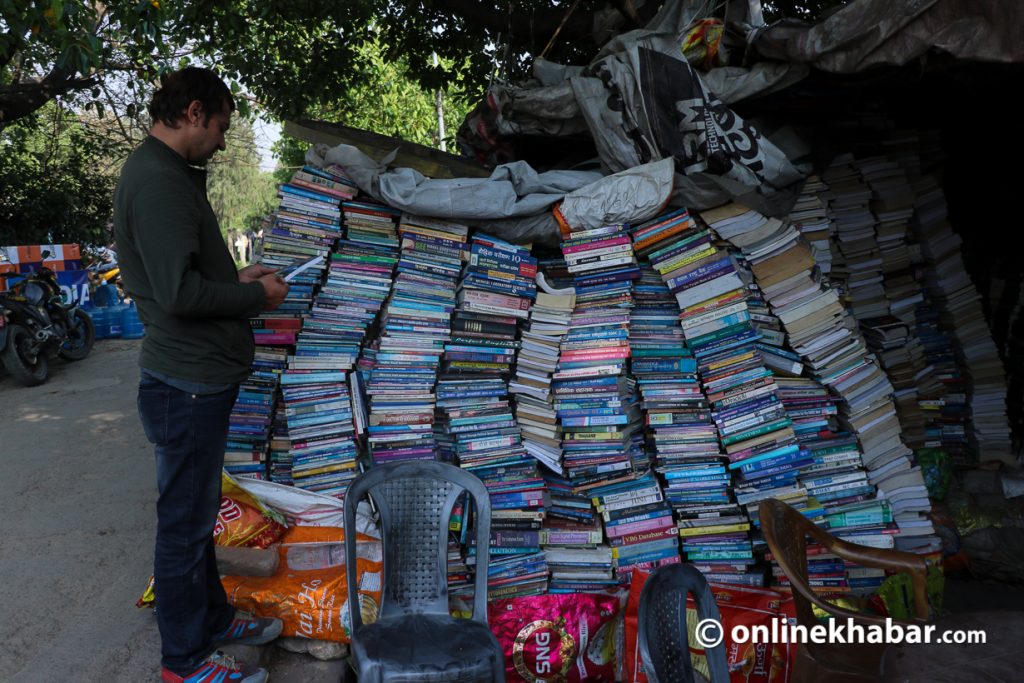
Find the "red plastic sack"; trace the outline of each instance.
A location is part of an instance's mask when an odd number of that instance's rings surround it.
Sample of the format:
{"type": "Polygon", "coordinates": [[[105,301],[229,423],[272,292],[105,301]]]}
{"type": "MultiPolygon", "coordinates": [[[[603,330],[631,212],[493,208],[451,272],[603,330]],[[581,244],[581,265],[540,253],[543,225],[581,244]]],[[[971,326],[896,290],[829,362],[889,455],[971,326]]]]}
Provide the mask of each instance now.
{"type": "Polygon", "coordinates": [[[620,598],[599,594],[550,594],[493,601],[488,607],[489,624],[504,651],[507,683],[594,683],[615,681],[617,664],[615,655],[620,598]]]}
{"type": "MultiPolygon", "coordinates": [[[[725,633],[726,657],[732,683],[789,683],[797,647],[789,644],[737,644],[731,641],[731,628],[737,625],[747,626],[764,625],[770,627],[771,621],[785,615],[793,619],[795,614],[791,598],[772,590],[737,586],[712,585],[711,589],[720,612],[725,633]]],[[[638,610],[641,591],[649,572],[634,571],[625,613],[625,682],[640,683],[647,681],[638,647],[638,610]]],[[[694,669],[708,679],[709,673],[703,649],[696,645],[694,630],[699,619],[693,599],[689,596],[687,604],[688,638],[694,669]]]]}
{"type": "Polygon", "coordinates": [[[213,533],[216,545],[224,546],[267,548],[279,540],[287,528],[282,517],[269,509],[256,498],[242,488],[226,473],[222,473],[222,496],[217,518],[213,533]]]}

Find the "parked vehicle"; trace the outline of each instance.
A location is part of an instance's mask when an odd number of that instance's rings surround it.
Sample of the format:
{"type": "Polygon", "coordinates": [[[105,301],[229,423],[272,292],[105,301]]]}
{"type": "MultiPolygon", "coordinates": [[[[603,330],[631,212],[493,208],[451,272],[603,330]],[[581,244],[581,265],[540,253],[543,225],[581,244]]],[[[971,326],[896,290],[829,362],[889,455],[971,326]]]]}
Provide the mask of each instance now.
{"type": "MultiPolygon", "coordinates": [[[[90,352],[95,339],[95,333],[91,318],[75,303],[65,305],[54,272],[44,267],[29,275],[10,273],[0,274],[10,285],[8,291],[0,294],[0,359],[10,375],[21,384],[31,386],[45,382],[48,376],[48,360],[56,356],[72,361],[84,359],[90,352]],[[17,278],[25,278],[13,283],[9,282],[17,278]]],[[[43,251],[43,259],[48,258],[49,252],[43,251]]]]}

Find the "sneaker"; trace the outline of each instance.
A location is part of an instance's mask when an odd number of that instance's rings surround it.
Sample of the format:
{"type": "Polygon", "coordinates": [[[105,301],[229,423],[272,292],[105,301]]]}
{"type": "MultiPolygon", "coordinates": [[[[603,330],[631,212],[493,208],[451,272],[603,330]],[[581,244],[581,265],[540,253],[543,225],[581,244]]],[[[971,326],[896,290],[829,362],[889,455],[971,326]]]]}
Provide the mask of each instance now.
{"type": "Polygon", "coordinates": [[[249,612],[236,611],[234,619],[226,629],[212,638],[214,647],[225,644],[258,645],[268,643],[278,637],[282,633],[283,623],[280,619],[257,617],[249,612]]]}
{"type": "Polygon", "coordinates": [[[236,662],[234,658],[217,650],[207,658],[196,670],[185,676],[181,676],[172,672],[165,668],[161,670],[161,683],[265,683],[268,679],[268,673],[264,669],[236,662]]]}

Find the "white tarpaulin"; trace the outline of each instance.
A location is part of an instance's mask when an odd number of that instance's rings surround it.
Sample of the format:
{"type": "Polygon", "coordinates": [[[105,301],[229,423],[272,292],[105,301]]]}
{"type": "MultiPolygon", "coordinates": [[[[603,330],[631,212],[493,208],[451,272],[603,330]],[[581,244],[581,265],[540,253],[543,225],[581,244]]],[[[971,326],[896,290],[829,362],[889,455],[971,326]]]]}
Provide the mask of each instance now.
{"type": "Polygon", "coordinates": [[[637,166],[609,177],[594,171],[556,171],[538,173],[523,161],[498,166],[488,178],[431,179],[410,168],[387,169],[388,157],[377,162],[353,146],[341,145],[331,148],[318,144],[307,152],[306,162],[321,167],[332,164],[341,165],[363,191],[393,207],[409,213],[447,219],[471,225],[482,225],[497,236],[514,243],[541,243],[555,246],[559,241],[559,226],[552,213],[553,206],[564,199],[562,213],[575,226],[597,227],[612,223],[641,221],[650,217],[666,204],[673,190],[673,160],[637,166]]]}

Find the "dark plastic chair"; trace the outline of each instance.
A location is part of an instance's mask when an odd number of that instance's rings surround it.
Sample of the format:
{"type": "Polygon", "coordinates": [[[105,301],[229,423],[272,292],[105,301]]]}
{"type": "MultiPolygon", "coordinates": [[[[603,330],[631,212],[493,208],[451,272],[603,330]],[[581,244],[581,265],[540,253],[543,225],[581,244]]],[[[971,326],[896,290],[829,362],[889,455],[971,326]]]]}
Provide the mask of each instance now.
{"type": "MultiPolygon", "coordinates": [[[[648,680],[652,683],[689,683],[696,680],[691,660],[687,630],[686,607],[687,594],[693,594],[700,620],[714,619],[721,623],[721,618],[714,597],[703,575],[691,565],[675,564],[661,567],[654,571],[646,581],[641,594],[638,613],[638,644],[648,680]]],[[[730,683],[724,640],[714,647],[705,649],[711,683],[730,683]]]]}
{"type": "Polygon", "coordinates": [[[456,467],[435,461],[411,461],[377,465],[351,482],[344,499],[348,596],[357,596],[356,543],[356,511],[359,501],[369,494],[379,513],[384,555],[382,597],[377,622],[363,624],[357,600],[350,599],[352,661],[360,683],[440,681],[455,683],[475,681],[504,681],[505,664],[502,651],[487,622],[487,586],[491,513],[488,493],[479,478],[456,467]],[[453,505],[464,489],[474,498],[477,547],[474,606],[471,620],[450,617],[447,586],[447,557],[448,527],[453,505]]]}

